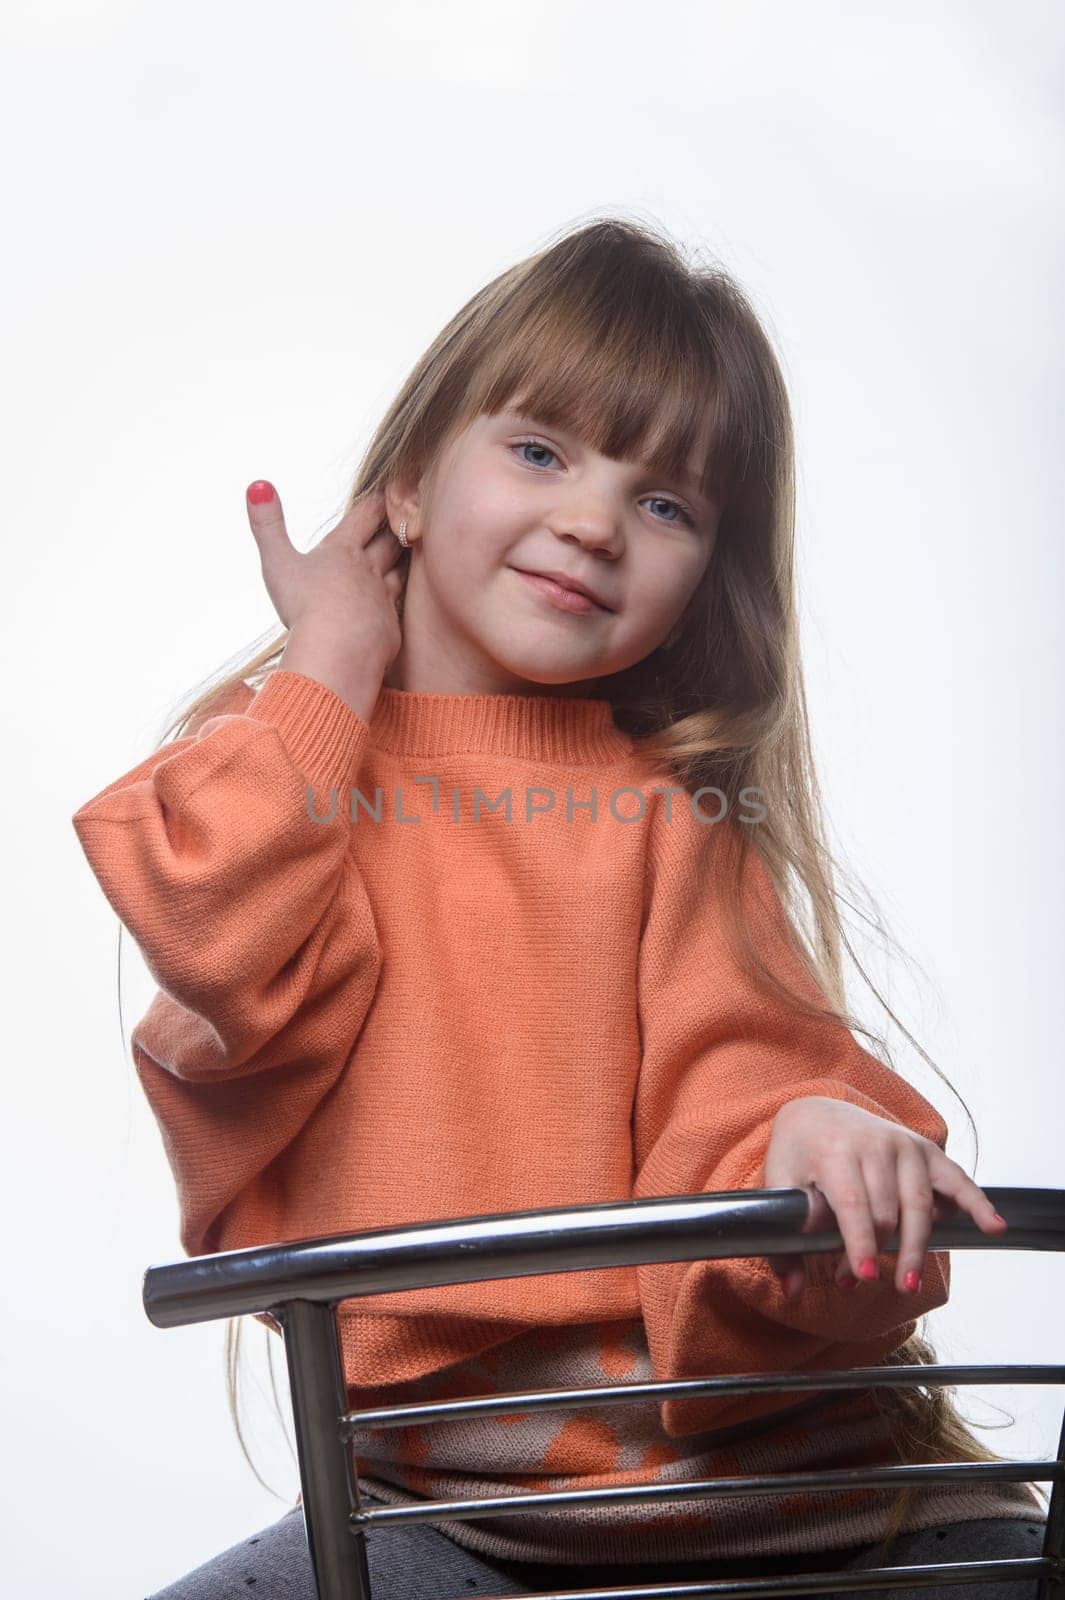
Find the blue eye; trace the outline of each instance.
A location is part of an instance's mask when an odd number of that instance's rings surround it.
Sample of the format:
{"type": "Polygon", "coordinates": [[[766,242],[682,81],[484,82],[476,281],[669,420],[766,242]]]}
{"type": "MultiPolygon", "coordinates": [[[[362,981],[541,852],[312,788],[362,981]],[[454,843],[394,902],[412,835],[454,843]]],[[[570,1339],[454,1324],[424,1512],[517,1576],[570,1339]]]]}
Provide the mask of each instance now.
{"type": "Polygon", "coordinates": [[[679,520],[683,520],[690,524],[693,524],[693,518],[683,505],[666,497],[655,496],[654,499],[665,505],[670,506],[677,510],[679,514],[679,520]]]}
{"type": "Polygon", "coordinates": [[[549,447],[537,440],[529,439],[519,441],[509,448],[516,450],[521,450],[527,448],[532,448],[540,450],[550,455],[556,454],[549,447]]]}
{"type": "MultiPolygon", "coordinates": [[[[674,508],[679,514],[678,519],[659,519],[670,521],[682,520],[689,525],[694,525],[694,518],[683,504],[670,498],[661,496],[649,497],[654,501],[674,508]]],[[[540,440],[529,438],[518,441],[507,447],[513,451],[519,451],[529,448],[537,449],[551,456],[555,456],[555,452],[548,446],[540,440]]],[[[537,465],[526,461],[526,465],[537,465]]]]}

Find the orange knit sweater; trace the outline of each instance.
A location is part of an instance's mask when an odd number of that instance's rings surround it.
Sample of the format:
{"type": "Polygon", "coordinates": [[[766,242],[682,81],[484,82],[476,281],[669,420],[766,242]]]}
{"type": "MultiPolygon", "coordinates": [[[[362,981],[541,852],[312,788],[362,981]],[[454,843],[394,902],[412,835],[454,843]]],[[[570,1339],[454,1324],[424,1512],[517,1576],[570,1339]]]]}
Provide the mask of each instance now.
{"type": "MultiPolygon", "coordinates": [[[[81,805],[71,820],[92,870],[159,987],[130,1044],[176,1180],[182,1246],[189,1255],[478,1214],[760,1187],[773,1117],[789,1098],[838,1096],[946,1145],[947,1127],[932,1105],[837,1024],[806,1020],[755,991],[726,948],[718,913],[714,812],[649,772],[603,701],[538,696],[426,694],[383,688],[369,724],[316,679],[275,669],[257,693],[243,685],[225,708],[81,805]]],[[[339,1312],[350,1406],[530,1388],[873,1364],[888,1358],[949,1293],[949,1256],[930,1254],[919,1295],[897,1294],[891,1256],[876,1284],[836,1289],[830,1256],[807,1256],[809,1286],[792,1305],[763,1258],[654,1264],[397,1292],[344,1302],[339,1312]]],[[[894,1462],[890,1431],[866,1393],[651,1402],[366,1433],[354,1441],[362,1482],[393,1504],[421,1495],[444,1498],[894,1462]]],[[[742,1556],[844,1547],[878,1539],[894,1493],[753,1496],[440,1523],[455,1540],[502,1559],[584,1562],[742,1556]]],[[[1043,1516],[1022,1484],[922,1490],[906,1526],[994,1515],[1043,1516]]],[[[815,993],[791,945],[768,873],[752,850],[743,903],[767,958],[791,987],[815,993]]]]}

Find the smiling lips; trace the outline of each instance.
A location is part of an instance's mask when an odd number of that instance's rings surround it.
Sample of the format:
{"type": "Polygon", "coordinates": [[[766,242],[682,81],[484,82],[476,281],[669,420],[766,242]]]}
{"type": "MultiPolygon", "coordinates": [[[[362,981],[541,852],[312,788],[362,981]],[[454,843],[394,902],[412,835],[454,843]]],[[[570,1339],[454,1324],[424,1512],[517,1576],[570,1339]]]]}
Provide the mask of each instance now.
{"type": "Polygon", "coordinates": [[[537,573],[514,569],[536,585],[545,596],[561,608],[572,612],[587,613],[597,609],[605,611],[611,610],[594,592],[578,580],[562,573],[537,573]]]}

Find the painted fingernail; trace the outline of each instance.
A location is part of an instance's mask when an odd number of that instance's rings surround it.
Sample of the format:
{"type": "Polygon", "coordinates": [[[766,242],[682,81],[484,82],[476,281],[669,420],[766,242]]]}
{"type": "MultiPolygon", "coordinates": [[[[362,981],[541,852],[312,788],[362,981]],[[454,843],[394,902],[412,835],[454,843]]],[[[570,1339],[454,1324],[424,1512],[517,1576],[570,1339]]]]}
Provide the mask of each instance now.
{"type": "Polygon", "coordinates": [[[877,1262],[875,1258],[865,1258],[859,1265],[859,1273],[862,1278],[868,1281],[876,1279],[879,1275],[877,1262]]]}
{"type": "Polygon", "coordinates": [[[993,1213],[995,1220],[1008,1226],[1007,1219],[1003,1218],[996,1210],[993,1213]]]}
{"type": "Polygon", "coordinates": [[[919,1272],[911,1269],[905,1276],[904,1283],[907,1291],[912,1293],[919,1291],[921,1280],[921,1276],[919,1272]]]}
{"type": "Polygon", "coordinates": [[[272,485],[267,480],[256,480],[247,488],[246,497],[251,504],[261,504],[266,503],[273,499],[275,491],[272,485]]]}
{"type": "Polygon", "coordinates": [[[840,1286],[847,1289],[852,1289],[856,1287],[858,1283],[858,1279],[852,1274],[848,1272],[840,1277],[837,1281],[840,1286]]]}

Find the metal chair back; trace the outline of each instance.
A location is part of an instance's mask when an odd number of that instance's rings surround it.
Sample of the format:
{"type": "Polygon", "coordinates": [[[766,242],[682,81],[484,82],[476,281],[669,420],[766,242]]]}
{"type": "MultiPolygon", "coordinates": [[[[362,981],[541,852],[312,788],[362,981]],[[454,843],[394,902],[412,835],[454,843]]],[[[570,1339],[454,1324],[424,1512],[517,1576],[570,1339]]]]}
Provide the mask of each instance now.
{"type": "MultiPolygon", "coordinates": [[[[428,1500],[376,1509],[360,1507],[357,1466],[348,1440],[356,1428],[376,1429],[585,1404],[746,1393],[974,1383],[1063,1383],[1065,1365],[916,1365],[716,1377],[487,1396],[349,1412],[336,1315],[337,1304],[349,1298],[440,1285],[658,1262],[842,1250],[839,1231],[803,1234],[809,1206],[804,1190],[778,1189],[691,1195],[464,1218],[256,1247],[149,1267],[144,1276],[143,1303],[150,1322],[161,1328],[267,1312],[280,1324],[284,1339],[309,1554],[320,1600],[371,1600],[365,1533],[407,1523],[609,1503],[640,1504],[739,1493],[782,1493],[986,1479],[1052,1483],[1044,1545],[1040,1557],[774,1576],[752,1581],[643,1585],[634,1594],[670,1596],[712,1592],[716,1599],[779,1595],[1038,1578],[1038,1600],[1065,1600],[1065,1426],[1053,1460],[944,1463],[850,1469],[471,1499],[459,1503],[428,1500]]],[[[1065,1246],[1065,1189],[985,1188],[985,1193],[1011,1226],[1005,1235],[988,1236],[967,1216],[934,1225],[928,1249],[1061,1251],[1065,1246]]],[[[627,1591],[619,1587],[560,1592],[621,1600],[627,1591]]],[[[881,1248],[898,1250],[896,1233],[881,1248]]]]}

